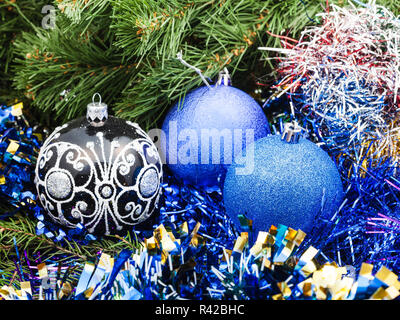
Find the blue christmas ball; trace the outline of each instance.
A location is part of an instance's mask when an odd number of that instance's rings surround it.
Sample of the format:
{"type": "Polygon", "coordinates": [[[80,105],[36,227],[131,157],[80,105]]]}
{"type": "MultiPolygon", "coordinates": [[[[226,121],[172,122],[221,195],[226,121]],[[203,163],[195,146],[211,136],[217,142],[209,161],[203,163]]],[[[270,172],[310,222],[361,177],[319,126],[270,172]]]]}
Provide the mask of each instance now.
{"type": "Polygon", "coordinates": [[[270,132],[267,119],[262,109],[254,99],[243,91],[228,85],[222,85],[204,86],[194,90],[185,96],[185,98],[174,105],[167,115],[162,126],[161,147],[161,153],[174,175],[189,183],[196,185],[211,186],[218,184],[218,180],[224,177],[227,168],[233,161],[235,154],[244,154],[246,146],[258,139],[264,137],[270,132]]]}
{"type": "Polygon", "coordinates": [[[250,173],[240,175],[240,165],[235,163],[228,170],[224,184],[223,197],[227,213],[238,227],[241,226],[237,215],[244,214],[253,221],[253,230],[256,234],[260,231],[268,231],[271,225],[283,224],[292,228],[310,232],[317,215],[328,220],[336,211],[341,204],[344,196],[341,179],[335,164],[326,152],[313,143],[301,137],[299,142],[294,144],[283,141],[279,135],[271,135],[256,141],[249,149],[254,149],[254,170],[250,173]]]}

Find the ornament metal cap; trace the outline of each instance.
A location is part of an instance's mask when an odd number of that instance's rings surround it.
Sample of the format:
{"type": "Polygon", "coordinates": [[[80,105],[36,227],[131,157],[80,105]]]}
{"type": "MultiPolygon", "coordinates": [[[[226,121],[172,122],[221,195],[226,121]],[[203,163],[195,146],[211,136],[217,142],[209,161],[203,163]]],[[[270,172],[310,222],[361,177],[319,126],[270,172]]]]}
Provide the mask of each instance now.
{"type": "Polygon", "coordinates": [[[217,85],[221,85],[230,86],[231,84],[231,80],[229,72],[227,68],[226,67],[222,70],[224,71],[219,72],[219,77],[217,83],[217,85]]]}
{"type": "Polygon", "coordinates": [[[294,122],[285,123],[284,126],[284,131],[283,131],[281,139],[287,142],[288,143],[294,143],[292,144],[298,143],[301,136],[302,127],[300,127],[296,121],[292,121],[294,122]]]}
{"type": "Polygon", "coordinates": [[[108,118],[108,108],[107,104],[101,102],[101,96],[99,93],[95,93],[97,94],[94,94],[92,99],[92,103],[88,104],[87,109],[87,113],[86,117],[91,126],[96,127],[102,127],[108,118]],[[95,97],[99,95],[99,101],[95,103],[95,97]]]}

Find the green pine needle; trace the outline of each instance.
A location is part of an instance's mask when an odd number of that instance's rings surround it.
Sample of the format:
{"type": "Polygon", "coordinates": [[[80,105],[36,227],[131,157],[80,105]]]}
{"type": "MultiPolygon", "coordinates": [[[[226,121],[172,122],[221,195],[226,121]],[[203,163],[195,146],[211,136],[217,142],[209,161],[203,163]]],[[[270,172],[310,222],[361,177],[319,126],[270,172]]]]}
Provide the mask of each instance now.
{"type": "Polygon", "coordinates": [[[0,220],[0,265],[1,275],[5,276],[0,278],[0,286],[9,284],[9,280],[15,272],[15,265],[14,260],[17,261],[16,250],[14,244],[14,238],[15,238],[20,256],[20,264],[25,272],[30,273],[25,258],[24,251],[26,251],[28,259],[32,261],[36,260],[35,255],[40,252],[41,261],[44,262],[54,259],[61,263],[73,260],[80,263],[97,259],[99,251],[115,256],[122,250],[127,249],[133,250],[139,246],[136,235],[127,234],[125,237],[115,236],[110,236],[105,239],[98,241],[93,241],[88,244],[83,246],[73,241],[65,241],[61,244],[48,239],[45,235],[38,236],[35,231],[36,221],[29,217],[22,215],[18,215],[5,221],[0,220]]]}

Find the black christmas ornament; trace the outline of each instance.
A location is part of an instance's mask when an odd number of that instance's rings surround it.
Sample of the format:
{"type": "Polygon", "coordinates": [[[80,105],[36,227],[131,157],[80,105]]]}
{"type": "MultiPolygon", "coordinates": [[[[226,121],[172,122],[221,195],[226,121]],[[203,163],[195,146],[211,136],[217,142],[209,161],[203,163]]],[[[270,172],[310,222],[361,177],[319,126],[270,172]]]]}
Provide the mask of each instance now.
{"type": "Polygon", "coordinates": [[[48,215],[54,222],[69,228],[75,228],[79,223],[85,226],[89,233],[100,235],[121,234],[143,222],[152,216],[158,203],[160,195],[160,185],[162,178],[162,164],[156,147],[148,135],[135,123],[107,115],[107,105],[101,102],[94,102],[95,95],[92,103],[87,106],[87,116],[74,120],[55,129],[41,148],[36,167],[35,176],[35,181],[39,198],[48,215]]]}

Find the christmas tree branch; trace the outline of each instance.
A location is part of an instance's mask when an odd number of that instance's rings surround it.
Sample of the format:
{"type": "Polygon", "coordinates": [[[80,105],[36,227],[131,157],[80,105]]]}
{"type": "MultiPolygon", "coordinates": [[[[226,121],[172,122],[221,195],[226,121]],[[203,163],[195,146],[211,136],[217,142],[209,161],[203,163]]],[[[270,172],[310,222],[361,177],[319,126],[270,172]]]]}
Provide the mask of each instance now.
{"type": "MultiPolygon", "coordinates": [[[[16,47],[20,53],[15,81],[16,88],[24,92],[40,110],[53,113],[59,123],[83,114],[94,92],[101,92],[104,99],[120,117],[134,120],[147,128],[156,125],[170,106],[192,89],[201,84],[197,76],[176,62],[176,54],[182,50],[184,59],[201,70],[206,77],[214,78],[223,67],[228,67],[235,83],[235,73],[249,73],[253,83],[245,85],[247,90],[254,90],[258,79],[272,70],[271,53],[257,50],[258,46],[280,47],[282,41],[272,34],[296,37],[306,25],[318,23],[315,15],[325,9],[326,0],[290,0],[286,1],[270,0],[229,0],[221,1],[199,0],[189,2],[181,0],[156,1],[122,0],[105,1],[65,0],[55,2],[58,8],[56,21],[57,27],[52,30],[26,34],[16,47]]],[[[398,13],[399,1],[377,1],[398,13]]],[[[330,2],[345,6],[348,1],[336,0],[330,2]]]]}
{"type": "MultiPolygon", "coordinates": [[[[69,241],[64,239],[62,242],[55,242],[43,235],[37,235],[35,230],[36,220],[23,215],[18,215],[14,217],[6,220],[0,220],[0,267],[1,273],[11,275],[15,270],[16,266],[15,261],[18,261],[16,254],[16,249],[14,243],[14,239],[21,257],[20,265],[23,269],[24,273],[31,272],[28,268],[27,264],[22,256],[24,251],[31,262],[40,257],[42,262],[51,261],[57,261],[58,264],[72,259],[81,262],[95,259],[100,251],[114,256],[124,249],[128,249],[132,250],[138,247],[138,242],[135,234],[134,238],[129,234],[123,237],[117,236],[112,236],[83,245],[71,240],[69,241]]],[[[0,285],[5,284],[0,277],[0,285]]]]}
{"type": "MultiPolygon", "coordinates": [[[[29,243],[34,241],[39,243],[39,247],[42,247],[42,242],[46,246],[50,246],[59,251],[65,254],[72,255],[86,261],[86,257],[72,250],[68,250],[56,244],[52,241],[41,236],[37,236],[36,234],[17,229],[18,228],[13,228],[2,226],[0,226],[0,233],[5,234],[5,237],[10,236],[16,237],[19,236],[26,240],[24,243],[25,249],[29,244],[29,243]],[[7,231],[12,232],[7,235],[7,231]]],[[[14,247],[11,245],[7,245],[3,246],[0,246],[0,249],[11,249],[14,247]]]]}
{"type": "Polygon", "coordinates": [[[14,90],[12,88],[11,84],[14,79],[14,73],[12,72],[10,66],[14,63],[15,53],[14,42],[18,39],[23,31],[32,31],[36,29],[40,26],[40,22],[42,18],[41,7],[47,3],[42,0],[33,2],[28,0],[18,0],[18,2],[9,0],[0,0],[0,103],[5,103],[12,101],[18,97],[18,93],[14,90]]]}
{"type": "MultiPolygon", "coordinates": [[[[136,71],[133,64],[122,63],[122,56],[118,49],[110,46],[109,40],[105,39],[103,32],[95,28],[87,31],[84,35],[80,34],[81,28],[76,28],[73,36],[65,32],[62,27],[58,27],[50,32],[43,32],[37,35],[29,34],[24,34],[24,40],[16,44],[20,52],[25,52],[24,57],[16,60],[22,64],[24,72],[18,72],[17,88],[25,91],[26,95],[34,100],[35,105],[39,106],[42,111],[54,111],[61,121],[74,118],[83,114],[87,105],[95,92],[101,92],[105,102],[111,104],[128,83],[136,71]]],[[[70,24],[69,18],[62,17],[57,20],[61,25],[70,24]]]]}

